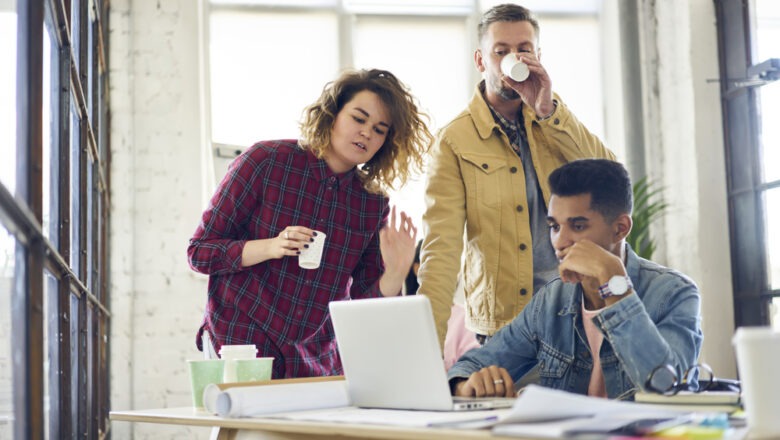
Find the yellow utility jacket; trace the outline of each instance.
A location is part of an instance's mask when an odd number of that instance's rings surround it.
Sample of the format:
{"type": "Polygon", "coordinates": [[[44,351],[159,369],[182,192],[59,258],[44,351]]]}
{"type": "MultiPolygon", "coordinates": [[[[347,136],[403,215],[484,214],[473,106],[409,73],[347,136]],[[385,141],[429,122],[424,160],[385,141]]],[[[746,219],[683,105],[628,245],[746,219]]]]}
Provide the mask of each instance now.
{"type": "MultiPolygon", "coordinates": [[[[425,233],[418,276],[420,284],[418,292],[430,298],[442,348],[463,254],[463,280],[465,292],[466,327],[479,334],[491,335],[514,319],[531,299],[533,292],[533,266],[531,234],[527,207],[524,170],[520,158],[511,147],[509,139],[494,119],[481,93],[484,86],[480,82],[467,109],[440,130],[432,152],[425,195],[426,209],[423,219],[425,233]]],[[[550,173],[561,165],[580,158],[604,158],[615,160],[614,154],[573,115],[555,94],[556,109],[549,119],[538,121],[533,108],[523,105],[524,121],[533,163],[546,206],[549,202],[550,191],[547,179],[550,173]]]]}

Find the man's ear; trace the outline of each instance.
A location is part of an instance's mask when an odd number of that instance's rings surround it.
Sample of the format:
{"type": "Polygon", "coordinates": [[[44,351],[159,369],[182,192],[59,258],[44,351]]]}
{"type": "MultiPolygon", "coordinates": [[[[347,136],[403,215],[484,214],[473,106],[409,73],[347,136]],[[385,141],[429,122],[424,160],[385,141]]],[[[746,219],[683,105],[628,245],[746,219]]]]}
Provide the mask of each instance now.
{"type": "Polygon", "coordinates": [[[484,72],[485,70],[483,55],[481,51],[481,49],[476,49],[474,53],[474,58],[475,64],[479,72],[484,72]]]}
{"type": "Polygon", "coordinates": [[[629,234],[632,228],[633,222],[631,215],[625,213],[620,215],[614,220],[613,225],[615,230],[615,234],[616,242],[625,239],[629,234]]]}

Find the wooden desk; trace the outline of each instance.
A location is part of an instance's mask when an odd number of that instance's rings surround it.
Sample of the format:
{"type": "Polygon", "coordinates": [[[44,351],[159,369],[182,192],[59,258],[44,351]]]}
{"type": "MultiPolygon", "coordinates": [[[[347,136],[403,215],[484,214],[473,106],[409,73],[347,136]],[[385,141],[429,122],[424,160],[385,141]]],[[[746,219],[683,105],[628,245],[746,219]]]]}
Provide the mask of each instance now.
{"type": "Polygon", "coordinates": [[[111,421],[121,421],[213,427],[211,440],[251,440],[257,439],[278,440],[295,440],[312,439],[316,440],[335,439],[370,439],[439,440],[462,439],[500,439],[523,440],[517,437],[506,437],[492,436],[490,430],[471,430],[432,428],[412,428],[381,425],[305,422],[265,418],[224,418],[211,415],[205,412],[197,412],[191,407],[122,411],[110,411],[111,421]]]}

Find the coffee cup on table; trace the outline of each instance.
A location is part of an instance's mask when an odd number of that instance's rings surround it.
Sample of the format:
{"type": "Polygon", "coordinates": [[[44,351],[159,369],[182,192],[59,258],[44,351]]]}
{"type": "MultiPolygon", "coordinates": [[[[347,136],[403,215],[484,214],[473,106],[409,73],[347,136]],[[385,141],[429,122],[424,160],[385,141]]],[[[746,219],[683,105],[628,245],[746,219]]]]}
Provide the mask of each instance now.
{"type": "Polygon", "coordinates": [[[219,384],[223,382],[224,367],[225,361],[218,359],[211,359],[207,360],[187,360],[189,367],[193,408],[200,409],[204,408],[203,396],[204,390],[209,384],[219,384]]]}
{"type": "Polygon", "coordinates": [[[272,375],[272,367],[274,359],[273,357],[259,357],[261,358],[235,360],[236,368],[236,377],[238,382],[262,381],[271,379],[272,375]]]}
{"type": "Polygon", "coordinates": [[[236,361],[244,359],[255,359],[257,355],[257,350],[255,345],[251,344],[245,345],[223,345],[220,350],[220,358],[225,361],[224,375],[223,378],[224,383],[238,382],[236,368],[236,361]]]}
{"type": "Polygon", "coordinates": [[[733,341],[736,351],[737,362],[742,389],[742,399],[747,417],[748,431],[748,439],[775,439],[780,438],[780,418],[778,414],[780,410],[780,381],[777,376],[776,369],[780,362],[780,332],[769,327],[739,327],[734,336],[733,341]]]}

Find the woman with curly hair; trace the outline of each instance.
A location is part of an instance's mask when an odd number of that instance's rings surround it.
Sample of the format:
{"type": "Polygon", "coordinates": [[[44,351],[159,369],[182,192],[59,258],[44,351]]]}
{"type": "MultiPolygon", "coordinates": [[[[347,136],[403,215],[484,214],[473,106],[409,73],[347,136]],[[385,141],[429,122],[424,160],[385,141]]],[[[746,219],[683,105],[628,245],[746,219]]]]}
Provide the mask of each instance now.
{"type": "Polygon", "coordinates": [[[398,295],[414,257],[417,229],[403,211],[398,222],[394,206],[391,211],[386,190],[406,181],[412,172],[419,170],[432,137],[411,93],[392,73],[381,70],[347,71],[326,86],[318,100],[303,112],[300,140],[279,140],[259,142],[240,155],[231,165],[204,213],[188,247],[189,264],[195,271],[209,275],[208,297],[203,324],[196,339],[200,350],[203,331],[207,332],[217,353],[222,345],[255,344],[259,357],[274,357],[273,378],[337,375],[343,373],[327,308],[330,301],[398,295]],[[311,244],[318,232],[326,236],[320,266],[316,269],[299,268],[297,256],[311,244]]]}

